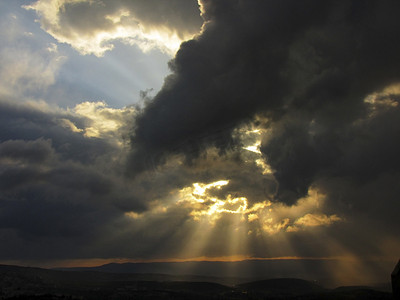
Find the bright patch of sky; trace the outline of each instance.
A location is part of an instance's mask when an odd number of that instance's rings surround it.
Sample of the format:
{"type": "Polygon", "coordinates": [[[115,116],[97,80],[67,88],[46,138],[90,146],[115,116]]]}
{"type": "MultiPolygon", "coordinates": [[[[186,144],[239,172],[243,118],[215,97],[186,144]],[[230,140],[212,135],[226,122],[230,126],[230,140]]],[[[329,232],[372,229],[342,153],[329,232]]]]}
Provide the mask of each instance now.
{"type": "Polygon", "coordinates": [[[92,54],[84,56],[68,44],[60,43],[50,35],[42,30],[35,11],[24,9],[24,5],[31,5],[34,1],[17,0],[13,1],[0,0],[0,95],[19,102],[32,101],[41,101],[64,108],[72,107],[84,101],[96,102],[101,101],[107,103],[110,107],[121,108],[141,101],[141,91],[150,91],[153,96],[162,86],[164,78],[170,72],[167,65],[172,56],[164,51],[155,48],[145,53],[135,45],[115,41],[113,49],[104,53],[103,57],[98,57],[92,54]]]}

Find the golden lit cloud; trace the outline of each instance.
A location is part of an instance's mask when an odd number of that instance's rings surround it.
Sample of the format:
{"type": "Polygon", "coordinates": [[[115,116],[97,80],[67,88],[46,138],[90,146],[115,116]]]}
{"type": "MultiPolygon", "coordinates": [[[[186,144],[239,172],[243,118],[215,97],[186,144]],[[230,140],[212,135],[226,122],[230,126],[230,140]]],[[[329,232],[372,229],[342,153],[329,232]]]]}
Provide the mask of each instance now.
{"type": "Polygon", "coordinates": [[[206,220],[213,225],[225,214],[235,214],[242,217],[242,221],[252,224],[252,228],[250,232],[260,234],[265,233],[270,235],[282,232],[296,232],[322,226],[329,226],[338,222],[343,221],[343,219],[336,215],[327,215],[322,212],[325,196],[314,189],[310,189],[307,197],[299,199],[296,204],[289,206],[279,202],[272,202],[268,200],[262,202],[258,202],[250,206],[247,197],[235,197],[230,194],[223,198],[215,196],[215,191],[223,188],[229,185],[229,180],[222,180],[207,184],[201,183],[195,183],[191,186],[183,188],[179,191],[177,205],[185,208],[189,210],[189,214],[195,221],[206,220]]]}
{"type": "Polygon", "coordinates": [[[264,219],[264,223],[262,226],[263,231],[267,232],[269,234],[275,234],[287,228],[289,223],[290,223],[290,219],[289,218],[285,218],[277,222],[273,219],[275,218],[269,218],[265,220],[264,219]]]}
{"type": "Polygon", "coordinates": [[[259,149],[261,143],[262,142],[258,141],[252,145],[244,147],[243,148],[243,149],[259,154],[261,154],[261,151],[259,149]]]}
{"type": "Polygon", "coordinates": [[[211,195],[209,192],[214,189],[218,190],[229,184],[229,180],[221,180],[207,184],[199,183],[194,183],[191,187],[187,187],[179,191],[179,199],[178,204],[180,204],[192,208],[190,215],[196,220],[200,220],[202,216],[207,216],[211,224],[220,218],[223,213],[239,214],[247,211],[248,203],[246,197],[236,197],[234,198],[229,194],[226,199],[220,199],[211,195]]]}
{"type": "Polygon", "coordinates": [[[324,226],[330,225],[335,222],[341,221],[342,219],[335,215],[328,216],[324,214],[312,214],[310,213],[298,219],[293,223],[296,225],[305,226],[307,227],[324,226]]]}
{"type": "Polygon", "coordinates": [[[64,119],[57,120],[59,121],[59,125],[72,131],[73,132],[83,132],[83,129],[78,128],[71,120],[63,118],[64,119]]]}
{"type": "Polygon", "coordinates": [[[250,224],[254,227],[250,232],[273,234],[280,232],[296,232],[322,226],[329,226],[337,222],[343,221],[343,219],[336,215],[327,215],[322,212],[325,196],[314,189],[310,189],[308,196],[298,200],[296,204],[289,206],[282,203],[268,201],[258,202],[249,207],[249,203],[247,197],[233,197],[230,193],[224,198],[217,198],[213,190],[218,190],[230,184],[228,180],[222,180],[207,184],[201,183],[195,183],[191,186],[183,188],[179,192],[177,204],[190,210],[190,216],[197,221],[205,219],[213,224],[225,214],[234,214],[239,215],[250,224]]]}
{"type": "Polygon", "coordinates": [[[310,189],[307,196],[298,200],[294,205],[290,206],[280,203],[273,203],[268,211],[260,214],[258,218],[263,230],[269,234],[275,234],[279,232],[296,232],[309,229],[308,228],[324,226],[329,226],[337,222],[343,221],[344,220],[336,215],[331,215],[329,216],[321,212],[325,200],[325,196],[314,189],[310,189]]]}
{"type": "Polygon", "coordinates": [[[221,189],[221,187],[226,185],[230,183],[229,182],[228,180],[221,180],[208,184],[194,183],[193,185],[194,189],[193,194],[196,195],[201,196],[205,196],[207,190],[214,188],[221,189]]]}
{"type": "Polygon", "coordinates": [[[229,184],[229,181],[224,180],[206,184],[194,183],[192,187],[186,187],[179,192],[180,199],[177,203],[194,208],[190,214],[194,219],[199,220],[201,216],[208,216],[212,222],[221,217],[221,214],[226,213],[233,214],[252,215],[248,218],[255,220],[255,212],[263,209],[271,205],[270,202],[257,203],[249,208],[247,197],[234,197],[229,193],[225,199],[221,199],[211,196],[207,191],[213,188],[221,189],[221,187],[229,184]]]}
{"type": "MultiPolygon", "coordinates": [[[[86,128],[82,129],[86,137],[99,137],[112,136],[116,137],[115,132],[126,123],[125,116],[134,113],[134,109],[130,108],[116,109],[108,107],[105,102],[83,102],[75,106],[73,110],[76,114],[87,118],[90,120],[90,124],[86,128]]],[[[72,131],[81,130],[68,123],[65,124],[70,127],[72,131]]]]}
{"type": "MultiPolygon", "coordinates": [[[[38,0],[34,4],[22,6],[26,9],[34,10],[39,15],[42,28],[60,42],[69,44],[82,54],[93,54],[100,57],[107,51],[113,49],[115,40],[119,40],[125,43],[138,46],[144,53],[155,48],[174,56],[182,41],[192,38],[198,32],[193,32],[193,28],[178,26],[179,12],[162,10],[165,15],[157,17],[155,10],[149,10],[144,3],[129,1],[119,3],[107,2],[100,2],[88,0],[62,0],[58,1],[48,0],[38,0]],[[91,18],[91,24],[81,21],[82,17],[91,18]],[[152,12],[151,16],[144,15],[141,11],[152,12]],[[142,18],[150,17],[150,21],[142,18]],[[152,20],[158,20],[151,24],[152,20]]],[[[167,4],[160,2],[161,6],[167,4]]]]}
{"type": "Polygon", "coordinates": [[[133,219],[138,219],[143,217],[144,216],[140,214],[132,211],[130,212],[126,212],[125,215],[126,216],[133,219]]]}
{"type": "Polygon", "coordinates": [[[260,150],[261,143],[264,135],[267,134],[268,130],[261,127],[258,127],[253,124],[250,124],[236,129],[234,135],[241,141],[243,150],[247,150],[241,154],[246,162],[255,162],[257,166],[261,169],[261,173],[264,175],[273,173],[273,171],[266,161],[266,159],[263,155],[260,150]]]}
{"type": "Polygon", "coordinates": [[[399,103],[397,98],[393,97],[400,94],[400,83],[396,83],[388,86],[381,90],[368,95],[364,100],[365,103],[369,104],[370,111],[370,117],[374,117],[381,112],[398,107],[399,103]]]}
{"type": "Polygon", "coordinates": [[[237,129],[237,134],[240,136],[243,143],[243,149],[253,152],[257,154],[261,154],[259,147],[260,147],[262,134],[267,130],[264,129],[252,127],[248,129],[246,125],[245,127],[237,129]]]}
{"type": "Polygon", "coordinates": [[[249,222],[253,222],[254,221],[259,219],[257,218],[259,218],[257,214],[251,213],[249,214],[248,215],[248,220],[249,222]]]}

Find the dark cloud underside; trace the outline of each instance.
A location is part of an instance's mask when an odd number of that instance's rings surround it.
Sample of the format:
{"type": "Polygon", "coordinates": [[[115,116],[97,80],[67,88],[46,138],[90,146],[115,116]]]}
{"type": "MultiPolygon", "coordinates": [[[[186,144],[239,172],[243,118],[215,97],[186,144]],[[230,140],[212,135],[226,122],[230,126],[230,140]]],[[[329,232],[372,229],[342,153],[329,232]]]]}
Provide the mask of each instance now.
{"type": "Polygon", "coordinates": [[[297,197],[305,194],[309,186],[318,175],[371,177],[389,168],[398,170],[398,159],[393,155],[398,147],[395,137],[396,130],[388,128],[389,118],[395,122],[398,108],[381,117],[369,118],[370,104],[364,102],[365,97],[399,80],[399,22],[395,12],[400,8],[398,1],[379,2],[373,1],[349,1],[342,3],[331,1],[284,1],[203,1],[204,17],[207,22],[202,35],[193,40],[183,43],[171,65],[173,74],[166,78],[164,87],[136,120],[136,129],[132,137],[133,152],[129,169],[134,173],[146,168],[143,162],[150,160],[157,165],[165,162],[165,157],[174,153],[184,153],[187,158],[196,157],[208,146],[213,145],[223,150],[235,145],[231,131],[240,124],[251,121],[257,113],[268,118],[272,136],[263,143],[262,151],[271,166],[280,185],[281,197],[291,202],[297,197]],[[351,156],[374,159],[376,166],[364,172],[364,162],[356,162],[351,156]],[[391,147],[379,147],[377,138],[383,141],[384,134],[391,143],[391,147]]]}

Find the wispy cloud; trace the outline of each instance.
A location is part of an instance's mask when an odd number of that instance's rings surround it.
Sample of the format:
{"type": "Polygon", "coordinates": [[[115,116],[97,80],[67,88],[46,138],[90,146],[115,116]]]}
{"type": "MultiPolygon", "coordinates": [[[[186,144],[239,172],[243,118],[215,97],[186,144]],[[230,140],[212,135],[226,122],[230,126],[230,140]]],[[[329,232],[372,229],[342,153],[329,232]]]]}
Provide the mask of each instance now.
{"type": "Polygon", "coordinates": [[[33,33],[23,31],[23,26],[20,24],[21,20],[15,15],[9,14],[0,22],[4,24],[0,27],[8,29],[0,31],[0,38],[4,41],[0,45],[0,92],[3,96],[14,97],[28,97],[33,94],[41,92],[54,83],[57,74],[60,68],[65,61],[66,57],[58,53],[57,45],[53,43],[48,43],[37,47],[34,42],[35,38],[33,33]]]}

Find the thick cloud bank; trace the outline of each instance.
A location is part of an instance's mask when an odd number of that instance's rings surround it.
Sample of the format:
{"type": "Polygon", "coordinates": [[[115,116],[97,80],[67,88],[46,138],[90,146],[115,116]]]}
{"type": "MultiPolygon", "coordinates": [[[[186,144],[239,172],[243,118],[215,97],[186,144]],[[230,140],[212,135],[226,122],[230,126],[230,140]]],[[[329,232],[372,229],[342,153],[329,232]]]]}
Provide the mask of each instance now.
{"type": "MultiPolygon", "coordinates": [[[[104,108],[101,104],[97,104],[98,112],[82,114],[82,107],[89,104],[83,103],[73,111],[68,111],[35,104],[18,104],[2,99],[0,103],[0,234],[1,243],[0,254],[1,258],[18,259],[49,257],[61,257],[69,253],[86,251],[80,248],[73,248],[75,243],[70,240],[92,242],[107,231],[104,226],[126,211],[142,211],[146,209],[145,200],[136,199],[134,190],[129,187],[117,170],[121,168],[118,158],[124,151],[113,138],[105,138],[110,129],[104,128],[105,124],[127,123],[127,119],[132,117],[133,111],[129,109],[117,111],[104,108]],[[95,131],[96,123],[94,117],[102,118],[102,126],[95,131]]],[[[119,131],[112,128],[114,135],[119,131]]]]}
{"type": "MultiPolygon", "coordinates": [[[[400,178],[399,141],[400,62],[398,58],[400,51],[400,22],[396,15],[400,8],[399,1],[348,1],[339,3],[335,1],[211,1],[200,1],[204,25],[202,34],[194,39],[183,43],[170,65],[173,72],[165,81],[163,88],[137,116],[131,139],[132,149],[128,168],[133,177],[146,170],[161,168],[173,157],[185,157],[184,164],[195,167],[202,166],[205,157],[210,159],[208,149],[213,149],[219,158],[213,158],[221,176],[208,171],[209,181],[225,178],[231,181],[229,185],[220,187],[220,194],[246,196],[250,203],[257,203],[264,198],[275,203],[273,220],[260,218],[257,213],[247,215],[250,223],[257,219],[264,232],[298,232],[300,225],[342,223],[325,229],[333,239],[325,244],[332,250],[320,246],[314,246],[325,253],[358,253],[370,257],[383,255],[391,258],[398,247],[399,222],[398,183],[400,178]],[[315,191],[324,195],[324,213],[319,212],[296,219],[291,213],[301,211],[315,191]],[[255,179],[262,172],[248,169],[247,159],[242,156],[244,148],[259,153],[253,159],[264,170],[257,187],[247,184],[245,178],[255,179]],[[247,134],[261,133],[261,143],[254,146],[245,143],[247,134]],[[239,172],[227,171],[226,164],[217,165],[226,158],[242,167],[239,172]],[[252,186],[251,193],[243,191],[246,186],[252,186]],[[256,198],[253,192],[258,190],[263,192],[256,198]],[[236,192],[226,190],[237,186],[236,192]],[[377,233],[385,231],[385,238],[377,233]]],[[[316,253],[302,243],[294,234],[291,238],[291,244],[298,254],[309,255],[316,253]]],[[[259,253],[260,248],[254,246],[253,253],[259,253]]]]}
{"type": "Polygon", "coordinates": [[[347,176],[361,180],[376,178],[382,171],[399,171],[399,161],[395,154],[399,148],[396,139],[398,100],[396,84],[400,79],[398,54],[400,49],[399,35],[400,27],[396,13],[400,7],[399,2],[349,1],[340,4],[334,1],[202,1],[203,16],[206,22],[203,34],[197,38],[183,43],[171,65],[173,74],[166,79],[163,89],[139,116],[132,140],[134,151],[132,159],[132,172],[145,168],[143,155],[157,164],[162,164],[168,154],[183,153],[187,157],[198,156],[201,151],[211,145],[223,150],[233,146],[232,131],[241,124],[252,122],[255,116],[265,119],[269,133],[261,148],[265,158],[274,171],[282,198],[290,201],[306,193],[310,184],[320,176],[347,176]],[[384,91],[391,86],[394,94],[384,91]]]}

